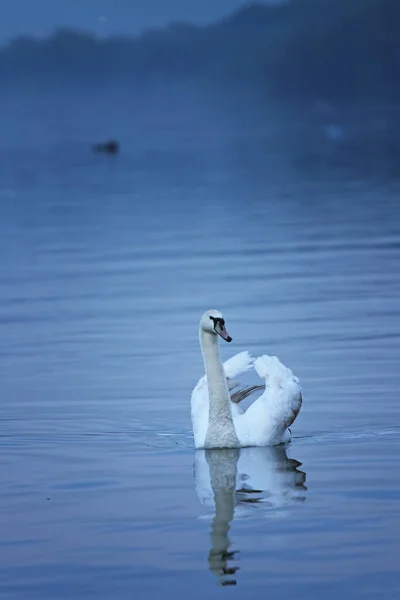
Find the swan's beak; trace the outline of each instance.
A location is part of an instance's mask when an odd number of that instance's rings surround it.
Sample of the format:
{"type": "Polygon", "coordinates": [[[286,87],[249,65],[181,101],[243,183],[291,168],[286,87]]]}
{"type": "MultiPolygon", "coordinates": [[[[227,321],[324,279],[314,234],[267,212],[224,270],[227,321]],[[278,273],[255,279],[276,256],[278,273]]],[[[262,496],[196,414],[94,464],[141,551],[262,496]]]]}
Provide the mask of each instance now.
{"type": "Polygon", "coordinates": [[[223,325],[218,321],[217,321],[215,326],[215,330],[217,334],[221,336],[221,338],[228,342],[230,342],[233,340],[232,339],[229,335],[224,325],[223,325]]]}

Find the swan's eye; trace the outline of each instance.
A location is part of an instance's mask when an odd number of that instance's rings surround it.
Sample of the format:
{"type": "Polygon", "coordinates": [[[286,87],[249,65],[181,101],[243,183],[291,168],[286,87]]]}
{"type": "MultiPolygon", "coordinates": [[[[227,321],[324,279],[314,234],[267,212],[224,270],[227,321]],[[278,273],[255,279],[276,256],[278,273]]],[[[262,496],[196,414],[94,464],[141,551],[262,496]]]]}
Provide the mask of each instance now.
{"type": "Polygon", "coordinates": [[[225,322],[223,318],[218,318],[210,316],[209,318],[213,321],[214,325],[214,327],[218,324],[219,324],[223,327],[225,326],[225,322]]]}

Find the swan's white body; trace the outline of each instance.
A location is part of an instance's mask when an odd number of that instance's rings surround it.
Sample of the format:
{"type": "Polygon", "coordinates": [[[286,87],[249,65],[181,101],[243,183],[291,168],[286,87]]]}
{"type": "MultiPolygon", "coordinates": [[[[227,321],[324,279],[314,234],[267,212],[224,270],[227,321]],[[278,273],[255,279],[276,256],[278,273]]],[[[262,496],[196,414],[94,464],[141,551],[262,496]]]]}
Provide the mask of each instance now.
{"type": "Polygon", "coordinates": [[[227,341],[231,340],[224,327],[224,321],[219,311],[206,311],[200,322],[200,341],[206,373],[199,381],[192,393],[191,402],[191,413],[194,438],[196,448],[230,448],[275,445],[291,440],[288,428],[296,418],[302,404],[302,396],[299,381],[288,368],[283,365],[277,357],[264,355],[254,360],[248,352],[242,352],[234,356],[224,363],[220,360],[217,332],[227,341]],[[247,410],[243,410],[239,405],[232,402],[229,391],[229,380],[253,367],[265,384],[265,389],[261,396],[251,404],[247,410]],[[208,319],[222,322],[223,334],[208,323],[208,319]]]}

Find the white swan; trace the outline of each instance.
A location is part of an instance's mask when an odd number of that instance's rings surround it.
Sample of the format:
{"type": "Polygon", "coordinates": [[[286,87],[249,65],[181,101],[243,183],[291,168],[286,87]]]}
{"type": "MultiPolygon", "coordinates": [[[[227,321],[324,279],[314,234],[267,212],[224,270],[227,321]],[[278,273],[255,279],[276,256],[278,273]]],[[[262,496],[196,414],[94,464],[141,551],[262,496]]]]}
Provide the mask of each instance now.
{"type": "Polygon", "coordinates": [[[293,423],[299,412],[302,402],[302,395],[298,378],[275,357],[264,355],[254,360],[248,352],[242,352],[232,357],[223,364],[220,357],[217,334],[228,342],[232,341],[226,330],[222,313],[216,310],[210,310],[204,313],[200,321],[199,335],[206,375],[201,378],[191,394],[191,414],[195,445],[196,448],[231,448],[274,445],[289,441],[291,436],[288,427],[293,423]],[[231,395],[229,391],[237,386],[239,382],[232,382],[232,378],[254,367],[260,377],[265,381],[264,385],[245,388],[231,395]],[[263,390],[262,394],[245,412],[239,405],[240,401],[259,389],[263,390]]]}

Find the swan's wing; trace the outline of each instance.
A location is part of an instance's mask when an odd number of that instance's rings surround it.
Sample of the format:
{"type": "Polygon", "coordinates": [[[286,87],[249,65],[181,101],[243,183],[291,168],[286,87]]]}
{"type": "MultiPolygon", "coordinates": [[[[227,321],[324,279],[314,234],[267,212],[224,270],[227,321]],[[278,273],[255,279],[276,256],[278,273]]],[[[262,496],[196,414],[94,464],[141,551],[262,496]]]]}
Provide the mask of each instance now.
{"type": "MultiPolygon", "coordinates": [[[[254,364],[254,359],[248,351],[243,351],[227,360],[224,364],[224,370],[227,377],[229,390],[230,391],[241,384],[237,381],[232,381],[232,378],[253,368],[254,364]]],[[[237,390],[235,393],[231,394],[231,400],[236,405],[256,391],[264,389],[265,386],[261,385],[262,386],[250,386],[237,390]]],[[[239,408],[239,413],[241,413],[243,409],[239,408]]]]}
{"type": "Polygon", "coordinates": [[[254,359],[248,351],[244,351],[237,354],[230,358],[223,364],[225,373],[228,379],[231,379],[242,373],[247,371],[253,367],[254,363],[254,359]]]}
{"type": "Polygon", "coordinates": [[[252,394],[257,391],[264,391],[265,389],[265,385],[253,385],[255,386],[250,386],[243,388],[232,394],[231,395],[231,399],[233,403],[238,404],[243,400],[248,397],[252,394]]]}
{"type": "Polygon", "coordinates": [[[243,437],[251,433],[251,439],[256,439],[257,443],[252,445],[261,445],[264,440],[271,444],[283,442],[286,429],[294,422],[300,410],[302,402],[302,396],[298,378],[293,375],[292,371],[283,365],[277,357],[264,355],[256,359],[254,365],[256,372],[265,382],[265,392],[253,402],[242,416],[244,420],[240,427],[244,426],[243,437]]]}
{"type": "Polygon", "coordinates": [[[299,387],[299,380],[288,367],[287,367],[275,356],[264,355],[257,358],[254,362],[255,369],[260,378],[265,379],[267,384],[271,386],[272,385],[279,387],[283,387],[293,383],[299,387]]]}

